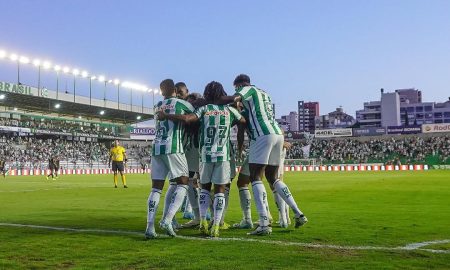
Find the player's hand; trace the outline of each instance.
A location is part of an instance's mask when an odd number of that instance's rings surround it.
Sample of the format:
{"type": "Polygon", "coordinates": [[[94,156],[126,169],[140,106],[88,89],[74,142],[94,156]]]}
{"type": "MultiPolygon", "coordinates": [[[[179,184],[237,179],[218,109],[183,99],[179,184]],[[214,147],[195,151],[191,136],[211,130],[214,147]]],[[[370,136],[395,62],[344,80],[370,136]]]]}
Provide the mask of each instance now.
{"type": "Polygon", "coordinates": [[[159,111],[158,110],[157,115],[158,120],[166,120],[166,113],[163,111],[159,111]]]}

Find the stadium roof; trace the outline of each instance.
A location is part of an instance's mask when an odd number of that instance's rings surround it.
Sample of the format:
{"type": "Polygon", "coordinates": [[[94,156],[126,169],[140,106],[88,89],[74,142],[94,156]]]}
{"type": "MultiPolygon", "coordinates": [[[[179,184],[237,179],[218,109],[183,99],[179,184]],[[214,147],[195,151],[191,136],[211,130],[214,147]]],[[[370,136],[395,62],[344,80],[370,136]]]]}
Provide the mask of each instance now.
{"type": "Polygon", "coordinates": [[[37,112],[44,114],[51,113],[56,113],[62,116],[76,117],[81,116],[85,118],[94,118],[117,123],[130,124],[140,122],[147,120],[153,119],[153,112],[151,108],[140,106],[133,106],[126,104],[105,100],[92,99],[82,96],[74,96],[73,94],[59,93],[45,89],[38,89],[29,86],[0,82],[0,105],[7,107],[17,107],[24,111],[37,112]]]}

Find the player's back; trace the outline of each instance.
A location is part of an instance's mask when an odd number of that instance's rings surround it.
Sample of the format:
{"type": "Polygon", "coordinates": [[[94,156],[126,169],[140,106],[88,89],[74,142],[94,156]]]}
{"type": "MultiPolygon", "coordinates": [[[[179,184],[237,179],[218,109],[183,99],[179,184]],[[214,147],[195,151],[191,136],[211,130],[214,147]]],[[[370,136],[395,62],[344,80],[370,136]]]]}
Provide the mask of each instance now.
{"type": "Polygon", "coordinates": [[[230,157],[230,132],[232,124],[242,116],[234,109],[226,105],[216,105],[210,104],[198,108],[195,113],[200,120],[201,125],[200,136],[201,160],[203,162],[208,162],[229,161],[230,157]]]}
{"type": "MultiPolygon", "coordinates": [[[[156,134],[155,138],[153,142],[153,149],[152,154],[153,156],[160,155],[164,155],[178,153],[184,153],[184,150],[182,140],[184,132],[184,126],[181,122],[173,121],[167,119],[163,120],[156,119],[156,134]]],[[[169,98],[159,102],[155,107],[155,112],[163,111],[167,114],[185,114],[193,112],[194,109],[191,104],[183,100],[176,98],[169,98]]]]}
{"type": "Polygon", "coordinates": [[[256,139],[258,137],[266,135],[273,134],[281,135],[282,132],[278,124],[275,119],[273,111],[273,105],[270,96],[264,91],[254,86],[245,86],[235,90],[241,97],[244,108],[248,113],[248,119],[247,123],[252,139],[256,139]]]}

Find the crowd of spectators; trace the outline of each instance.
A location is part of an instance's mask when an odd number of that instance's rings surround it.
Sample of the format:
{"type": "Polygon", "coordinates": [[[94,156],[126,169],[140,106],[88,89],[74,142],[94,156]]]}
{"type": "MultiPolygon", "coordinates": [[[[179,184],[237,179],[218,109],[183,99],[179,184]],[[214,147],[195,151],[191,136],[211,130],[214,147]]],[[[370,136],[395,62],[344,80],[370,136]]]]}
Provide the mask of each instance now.
{"type": "MultiPolygon", "coordinates": [[[[396,137],[373,139],[365,141],[354,138],[338,139],[314,140],[311,145],[310,149],[309,158],[319,159],[322,164],[335,163],[378,163],[393,164],[425,162],[427,158],[434,158],[437,163],[443,164],[450,162],[450,136],[438,136],[428,137],[413,136],[409,137],[396,137]]],[[[302,148],[305,144],[300,142],[294,142],[287,153],[287,159],[301,159],[305,157],[302,148]]]]}
{"type": "Polygon", "coordinates": [[[56,155],[63,162],[62,166],[76,167],[77,163],[81,162],[92,165],[94,163],[107,164],[109,156],[109,149],[105,143],[92,142],[70,141],[57,138],[51,138],[45,139],[33,137],[10,137],[2,136],[0,139],[0,157],[6,161],[9,166],[17,169],[26,168],[45,168],[49,158],[56,155]]]}
{"type": "MultiPolygon", "coordinates": [[[[420,136],[379,138],[367,140],[363,140],[355,138],[335,139],[314,139],[311,144],[308,158],[318,160],[321,164],[368,163],[401,164],[424,163],[432,161],[438,164],[450,164],[450,136],[446,136],[420,137],[420,136]]],[[[10,167],[19,169],[24,168],[45,168],[49,157],[57,155],[62,162],[62,166],[73,168],[99,165],[104,167],[108,162],[111,142],[94,142],[72,141],[50,136],[43,138],[32,136],[11,136],[1,135],[0,140],[0,158],[6,161],[10,167]]],[[[146,168],[150,162],[151,156],[151,143],[137,142],[125,142],[124,146],[127,150],[128,159],[138,163],[134,166],[146,168]]],[[[306,142],[296,141],[291,143],[291,147],[287,152],[286,159],[306,159],[304,152],[306,142]]],[[[246,144],[240,160],[238,160],[238,165],[244,160],[248,152],[248,145],[246,144]]],[[[233,148],[237,150],[234,143],[233,148]]]]}
{"type": "Polygon", "coordinates": [[[55,119],[30,119],[32,118],[17,120],[19,119],[4,118],[0,116],[0,126],[23,127],[21,128],[39,129],[52,131],[57,132],[62,132],[71,133],[75,132],[89,134],[99,134],[111,136],[115,136],[117,135],[111,127],[102,127],[97,124],[79,121],[70,121],[55,119]]]}

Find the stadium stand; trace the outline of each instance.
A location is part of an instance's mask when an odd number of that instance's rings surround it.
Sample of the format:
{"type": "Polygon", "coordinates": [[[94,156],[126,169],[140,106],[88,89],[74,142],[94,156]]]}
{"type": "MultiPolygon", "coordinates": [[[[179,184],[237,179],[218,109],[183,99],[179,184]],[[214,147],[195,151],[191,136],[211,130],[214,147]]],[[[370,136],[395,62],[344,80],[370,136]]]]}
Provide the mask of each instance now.
{"type": "MultiPolygon", "coordinates": [[[[314,158],[319,160],[321,164],[349,164],[372,163],[382,163],[388,165],[415,164],[427,164],[431,165],[442,164],[450,164],[450,136],[431,136],[427,137],[415,135],[413,136],[403,136],[389,137],[385,136],[373,137],[367,139],[355,138],[333,139],[326,139],[316,140],[312,143],[309,158],[314,158]]],[[[302,148],[305,144],[301,141],[292,142],[292,147],[287,153],[287,159],[299,159],[304,158],[302,148]]]]}

